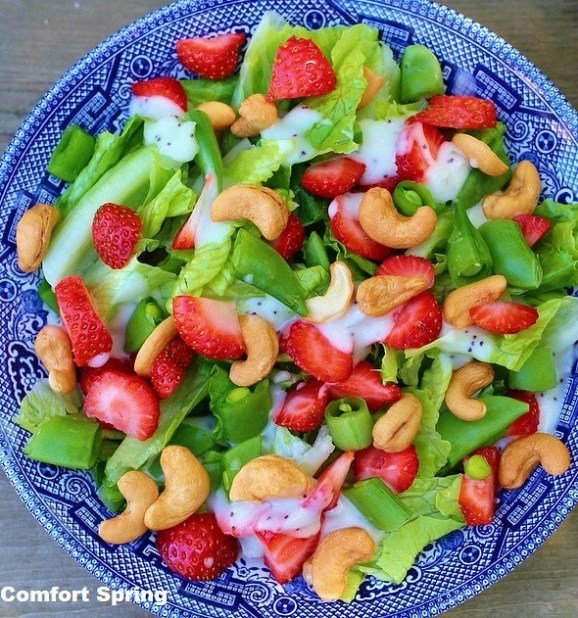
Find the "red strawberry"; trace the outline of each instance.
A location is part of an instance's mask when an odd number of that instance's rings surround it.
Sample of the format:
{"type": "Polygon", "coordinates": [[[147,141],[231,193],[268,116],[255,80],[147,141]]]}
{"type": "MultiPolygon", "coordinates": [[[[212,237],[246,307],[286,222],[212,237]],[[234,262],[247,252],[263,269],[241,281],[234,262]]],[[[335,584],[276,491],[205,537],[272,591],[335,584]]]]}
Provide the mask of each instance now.
{"type": "Polygon", "coordinates": [[[92,235],[94,247],[102,261],[110,267],[116,269],[124,267],[132,256],[142,228],[142,222],[136,212],[127,207],[109,203],[100,207],[94,217],[92,225],[92,235]]]}
{"type": "Polygon", "coordinates": [[[441,146],[445,140],[444,136],[436,129],[428,125],[420,123],[409,124],[400,137],[398,143],[399,152],[396,157],[397,175],[397,181],[405,180],[422,181],[428,169],[437,158],[441,146]]]}
{"type": "Polygon", "coordinates": [[[151,376],[151,382],[158,395],[163,399],[169,397],[178,387],[182,382],[185,376],[185,371],[192,359],[193,355],[192,351],[178,335],[166,347],[153,361],[151,376]]]}
{"type": "Polygon", "coordinates": [[[134,374],[133,367],[133,363],[128,359],[110,358],[104,365],[98,368],[86,367],[80,368],[79,375],[79,381],[82,391],[86,395],[94,382],[102,373],[113,370],[128,374],[134,374]]]}
{"type": "Polygon", "coordinates": [[[422,276],[428,283],[428,287],[433,287],[435,279],[435,272],[433,264],[429,260],[417,256],[401,254],[387,257],[377,269],[376,275],[387,275],[406,276],[410,277],[415,276],[422,276]]]}
{"type": "Polygon", "coordinates": [[[61,318],[71,340],[75,364],[80,367],[89,365],[95,367],[102,366],[108,359],[113,343],[112,338],[105,325],[96,311],[89,293],[81,277],[75,274],[62,280],[54,287],[61,318]]]}
{"type": "Polygon", "coordinates": [[[525,239],[529,247],[531,247],[539,241],[552,227],[552,223],[547,219],[529,214],[519,214],[512,219],[520,225],[525,239]]]}
{"type": "Polygon", "coordinates": [[[185,91],[183,87],[178,80],[168,77],[158,77],[146,81],[133,83],[131,87],[132,91],[135,96],[143,97],[162,96],[172,101],[184,111],[187,111],[187,99],[185,91]]]}
{"type": "Polygon", "coordinates": [[[346,380],[352,374],[352,354],[336,349],[314,324],[300,320],[291,325],[287,333],[283,334],[280,341],[281,347],[293,360],[299,367],[319,380],[325,382],[336,379],[340,381],[346,380]]]}
{"type": "Polygon", "coordinates": [[[301,250],[305,235],[305,230],[298,217],[290,212],[286,227],[278,238],[271,243],[276,250],[285,260],[289,260],[301,250]]]}
{"type": "Polygon", "coordinates": [[[515,390],[511,390],[506,393],[506,396],[511,397],[529,404],[529,411],[514,421],[508,431],[508,436],[520,436],[532,434],[538,431],[540,420],[540,408],[535,394],[530,392],[515,390]]]}
{"type": "Polygon", "coordinates": [[[265,548],[264,560],[276,581],[281,584],[288,583],[301,573],[304,564],[314,552],[319,542],[319,533],[311,537],[305,538],[297,538],[289,535],[266,532],[256,532],[257,536],[265,548]]]}
{"type": "Polygon", "coordinates": [[[157,429],[160,411],[158,396],[147,380],[137,375],[130,375],[114,370],[103,373],[95,379],[86,396],[84,404],[84,410],[87,416],[109,424],[130,436],[142,441],[151,437],[157,429]]]}
{"type": "Polygon", "coordinates": [[[470,315],[475,324],[485,330],[497,334],[512,334],[517,333],[530,327],[538,320],[539,314],[535,308],[522,304],[504,301],[496,301],[483,303],[473,306],[470,310],[470,315]]]}
{"type": "Polygon", "coordinates": [[[420,122],[437,127],[458,129],[462,130],[492,128],[496,126],[497,118],[496,107],[492,101],[471,96],[447,95],[435,95],[429,100],[427,109],[410,118],[410,122],[420,122]]]}
{"type": "Polygon", "coordinates": [[[412,484],[418,472],[419,462],[415,447],[413,445],[398,453],[388,453],[372,446],[356,452],[353,467],[356,482],[377,476],[397,494],[407,490],[412,484]]]}
{"type": "Polygon", "coordinates": [[[339,195],[347,192],[358,184],[365,171],[366,167],[364,164],[345,157],[340,157],[310,166],[304,173],[301,179],[301,184],[306,190],[314,195],[324,198],[333,199],[339,195]]]}
{"type": "Polygon", "coordinates": [[[185,295],[175,297],[173,301],[173,314],[177,330],[185,343],[196,353],[211,359],[223,360],[239,358],[245,351],[245,344],[242,337],[239,320],[234,303],[214,300],[198,297],[185,295]]]}
{"type": "Polygon", "coordinates": [[[190,347],[186,344],[180,336],[177,336],[167,345],[166,350],[171,359],[173,359],[176,364],[184,369],[188,368],[192,361],[194,354],[190,347]]]}
{"type": "MultiPolygon", "coordinates": [[[[486,479],[480,480],[473,479],[464,473],[461,484],[459,499],[459,503],[466,522],[469,526],[486,525],[493,521],[498,490],[498,470],[500,454],[496,447],[485,447],[475,450],[472,455],[482,455],[492,468],[492,473],[486,479]]],[[[469,457],[464,459],[464,464],[468,462],[469,457]]]]}
{"type": "Polygon", "coordinates": [[[371,411],[376,411],[384,405],[394,403],[401,398],[401,390],[394,384],[389,383],[384,385],[381,380],[380,373],[368,361],[361,361],[355,366],[351,375],[348,379],[342,382],[329,384],[329,395],[330,399],[337,399],[343,397],[362,397],[366,402],[371,411]]]}
{"type": "Polygon", "coordinates": [[[434,296],[428,291],[424,291],[408,301],[394,311],[393,316],[394,326],[385,341],[391,347],[402,350],[421,347],[437,339],[441,331],[443,320],[442,312],[434,296]]]}
{"type": "Polygon", "coordinates": [[[292,37],[278,47],[272,69],[272,75],[267,96],[270,101],[307,97],[326,94],[334,90],[336,86],[336,76],[330,63],[316,44],[309,39],[303,39],[292,37]]]}
{"type": "Polygon", "coordinates": [[[327,401],[327,385],[311,377],[305,382],[301,382],[293,386],[288,392],[282,407],[275,419],[276,424],[287,428],[293,431],[306,432],[317,429],[322,422],[327,401]]]}
{"type": "Polygon", "coordinates": [[[331,510],[336,504],[339,498],[340,493],[348,475],[355,456],[355,451],[347,451],[343,453],[324,470],[318,478],[318,488],[327,485],[331,488],[333,497],[324,510],[331,510]]]}
{"type": "Polygon", "coordinates": [[[365,258],[376,261],[382,261],[392,250],[369,238],[361,226],[357,217],[350,206],[350,200],[359,199],[352,195],[348,194],[346,195],[338,196],[330,206],[330,212],[336,207],[335,213],[331,216],[330,223],[331,229],[335,238],[351,251],[365,258]]]}
{"type": "Polygon", "coordinates": [[[187,579],[204,581],[215,579],[236,561],[239,551],[238,541],[233,537],[225,534],[220,530],[215,517],[212,513],[200,514],[196,513],[181,523],[171,528],[159,531],[156,535],[156,544],[160,555],[171,571],[176,573],[187,579]]]}
{"type": "Polygon", "coordinates": [[[246,35],[242,33],[220,35],[213,37],[201,37],[178,40],[176,44],[177,56],[182,65],[190,71],[208,79],[219,80],[229,76],[234,72],[239,62],[240,51],[246,41],[246,35]]]}

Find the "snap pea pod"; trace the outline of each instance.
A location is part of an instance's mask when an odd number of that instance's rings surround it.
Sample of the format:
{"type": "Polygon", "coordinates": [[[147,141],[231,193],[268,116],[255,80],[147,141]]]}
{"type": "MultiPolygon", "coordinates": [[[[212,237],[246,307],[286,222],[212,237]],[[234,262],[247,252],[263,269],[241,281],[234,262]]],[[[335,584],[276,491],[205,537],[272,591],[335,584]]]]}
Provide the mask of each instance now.
{"type": "Polygon", "coordinates": [[[427,205],[433,208],[437,211],[435,201],[429,189],[425,185],[412,181],[401,181],[396,187],[392,195],[396,208],[403,214],[407,216],[411,216],[421,207],[427,205]]]}
{"type": "Polygon", "coordinates": [[[81,171],[90,160],[94,152],[96,141],[94,137],[85,131],[79,125],[71,125],[64,132],[51,158],[47,168],[49,173],[67,182],[73,182],[81,171]]]}
{"type": "Polygon", "coordinates": [[[321,238],[317,232],[313,231],[306,240],[303,247],[303,251],[305,264],[309,267],[318,266],[322,266],[325,270],[329,270],[330,264],[326,249],[321,238]]]}
{"type": "Polygon", "coordinates": [[[423,98],[428,98],[436,94],[443,94],[445,90],[442,72],[440,64],[433,52],[423,45],[411,45],[406,48],[401,61],[401,100],[405,103],[417,101],[423,98]]]}
{"type": "Polygon", "coordinates": [[[234,478],[244,465],[250,461],[258,457],[262,454],[262,439],[260,435],[245,441],[226,452],[222,455],[223,479],[223,485],[226,491],[229,491],[234,478]]]}
{"type": "Polygon", "coordinates": [[[130,354],[137,352],[155,328],[166,316],[165,312],[161,308],[159,304],[152,298],[141,299],[137,305],[127,324],[126,330],[125,351],[130,354]]]}
{"type": "Polygon", "coordinates": [[[199,151],[196,156],[195,160],[204,178],[209,172],[215,175],[218,191],[222,191],[223,181],[223,166],[221,153],[217,139],[207,114],[197,109],[187,113],[187,119],[196,122],[195,135],[199,145],[199,151]]]}
{"type": "Polygon", "coordinates": [[[237,75],[216,81],[211,79],[184,79],[180,81],[186,93],[188,102],[191,106],[195,107],[205,102],[218,101],[229,104],[238,81],[237,75]]]}
{"type": "Polygon", "coordinates": [[[53,311],[58,314],[60,313],[58,305],[55,294],[50,285],[46,279],[42,278],[39,286],[38,293],[40,297],[47,306],[53,311]]]}
{"type": "Polygon", "coordinates": [[[220,487],[222,482],[223,464],[222,460],[223,458],[223,454],[217,451],[211,450],[204,455],[201,461],[202,464],[209,476],[210,480],[211,491],[214,492],[220,487]]]}
{"type": "Polygon", "coordinates": [[[325,416],[328,431],[335,445],[342,450],[360,450],[370,445],[372,441],[372,432],[374,420],[365,401],[358,397],[336,399],[326,407],[325,416]]]}
{"type": "Polygon", "coordinates": [[[555,387],[557,382],[557,376],[553,353],[549,348],[540,346],[535,348],[531,355],[519,371],[509,371],[509,384],[510,388],[520,390],[535,392],[541,392],[555,387]]]}

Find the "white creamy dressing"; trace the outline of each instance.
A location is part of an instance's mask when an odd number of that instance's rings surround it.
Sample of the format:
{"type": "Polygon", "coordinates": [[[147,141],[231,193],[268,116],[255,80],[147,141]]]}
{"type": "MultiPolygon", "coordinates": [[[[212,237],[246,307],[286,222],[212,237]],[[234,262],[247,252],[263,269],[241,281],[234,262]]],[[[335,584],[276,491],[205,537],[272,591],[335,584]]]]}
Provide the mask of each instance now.
{"type": "Polygon", "coordinates": [[[180,119],[173,116],[167,116],[155,121],[145,121],[144,128],[144,144],[155,148],[161,156],[165,157],[178,164],[186,163],[193,160],[199,149],[198,143],[195,137],[195,131],[196,123],[192,121],[188,121],[184,122],[180,119]]]}
{"type": "Polygon", "coordinates": [[[480,200],[477,204],[466,210],[467,215],[474,227],[478,228],[484,223],[488,220],[484,214],[482,206],[482,202],[480,200]]]}
{"type": "Polygon", "coordinates": [[[365,193],[361,192],[359,193],[345,193],[335,198],[330,204],[328,208],[328,215],[332,220],[339,210],[345,218],[359,220],[359,209],[365,193]]]}
{"type": "Polygon", "coordinates": [[[108,330],[112,336],[113,346],[109,356],[116,358],[125,358],[129,356],[125,353],[126,332],[127,324],[136,307],[136,303],[129,303],[121,306],[112,320],[107,325],[108,330]]]}
{"type": "Polygon", "coordinates": [[[359,510],[355,507],[353,503],[341,494],[335,507],[325,513],[321,531],[321,539],[328,535],[333,531],[351,527],[358,527],[364,529],[374,540],[377,545],[383,536],[384,532],[372,526],[359,510]]]}
{"type": "MultiPolygon", "coordinates": [[[[332,439],[326,426],[322,425],[312,446],[292,434],[288,429],[278,426],[271,420],[263,433],[263,440],[264,450],[271,451],[277,455],[294,460],[309,476],[313,477],[335,449],[332,439]]],[[[271,418],[275,418],[275,414],[271,414],[271,418]]]]}
{"type": "Polygon", "coordinates": [[[263,296],[255,297],[240,300],[238,303],[238,310],[241,315],[253,314],[258,315],[266,320],[275,328],[277,332],[281,332],[291,324],[298,319],[298,316],[290,309],[277,299],[267,294],[263,296]]]}
{"type": "Polygon", "coordinates": [[[133,96],[129,106],[129,117],[136,115],[149,120],[158,120],[165,117],[172,117],[181,118],[185,115],[185,111],[173,101],[168,98],[163,96],[156,95],[151,97],[139,96],[133,96]]]}
{"type": "Polygon", "coordinates": [[[468,160],[458,148],[451,142],[444,142],[441,146],[436,159],[430,166],[426,172],[424,180],[424,185],[428,187],[436,203],[443,203],[454,200],[457,196],[467,177],[471,170],[470,164],[468,160]]]}

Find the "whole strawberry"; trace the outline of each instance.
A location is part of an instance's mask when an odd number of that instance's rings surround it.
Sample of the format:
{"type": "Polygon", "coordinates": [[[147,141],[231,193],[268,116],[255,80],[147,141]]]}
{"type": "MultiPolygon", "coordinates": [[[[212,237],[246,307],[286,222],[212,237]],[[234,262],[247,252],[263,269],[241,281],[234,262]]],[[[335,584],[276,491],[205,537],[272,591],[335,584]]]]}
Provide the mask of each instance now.
{"type": "Polygon", "coordinates": [[[138,241],[142,227],[142,223],[138,214],[128,207],[107,203],[100,207],[93,220],[92,227],[93,243],[96,251],[103,262],[112,268],[119,269],[125,266],[133,255],[135,247],[138,241]]]}

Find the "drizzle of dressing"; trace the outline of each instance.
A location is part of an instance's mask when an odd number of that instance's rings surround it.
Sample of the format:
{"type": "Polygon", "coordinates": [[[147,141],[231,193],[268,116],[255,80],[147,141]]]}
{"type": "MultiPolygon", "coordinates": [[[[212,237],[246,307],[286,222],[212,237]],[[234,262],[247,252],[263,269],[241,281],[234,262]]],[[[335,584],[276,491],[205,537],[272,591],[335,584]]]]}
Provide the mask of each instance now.
{"type": "Polygon", "coordinates": [[[537,394],[537,399],[540,409],[540,418],[539,431],[554,434],[557,426],[562,409],[572,373],[572,370],[576,360],[576,348],[572,346],[561,352],[554,352],[554,357],[557,377],[558,381],[554,388],[537,394]]]}
{"type": "Polygon", "coordinates": [[[466,210],[467,215],[474,227],[478,228],[484,223],[488,220],[484,214],[482,206],[482,202],[479,203],[466,210]]]}
{"type": "Polygon", "coordinates": [[[136,307],[135,303],[121,305],[114,317],[109,323],[107,327],[112,337],[113,343],[113,347],[110,353],[110,356],[116,358],[125,358],[129,356],[125,353],[126,331],[127,324],[136,307]]]}
{"type": "Polygon", "coordinates": [[[195,131],[196,123],[192,121],[182,122],[180,119],[173,116],[167,116],[155,121],[145,121],[144,130],[144,144],[156,148],[160,155],[178,164],[186,163],[193,160],[199,149],[198,143],[195,137],[195,131]]]}
{"type": "Polygon", "coordinates": [[[384,535],[384,532],[374,527],[370,523],[354,505],[354,504],[343,495],[340,495],[339,499],[335,507],[325,513],[321,531],[321,538],[323,538],[333,531],[351,527],[358,527],[364,529],[374,540],[377,545],[384,535]]]}
{"type": "Polygon", "coordinates": [[[270,295],[265,294],[264,296],[254,297],[241,300],[238,304],[238,310],[241,315],[247,315],[249,314],[258,315],[268,321],[279,332],[283,331],[291,324],[298,319],[298,316],[290,309],[278,300],[270,295]]]}
{"type": "Polygon", "coordinates": [[[345,193],[335,198],[330,204],[328,208],[328,214],[330,219],[334,218],[338,211],[341,211],[345,218],[359,220],[359,209],[365,193],[361,192],[358,193],[345,193]]]}
{"type": "Polygon", "coordinates": [[[156,95],[148,97],[136,96],[132,97],[129,107],[129,116],[138,115],[145,119],[152,120],[158,120],[165,117],[172,117],[181,118],[185,115],[185,111],[173,101],[163,96],[156,95]]]}
{"type": "Polygon", "coordinates": [[[436,203],[443,203],[457,199],[459,192],[471,170],[470,164],[468,160],[458,148],[451,142],[444,142],[441,146],[436,159],[430,166],[426,172],[424,180],[424,184],[429,188],[436,203]]]}

